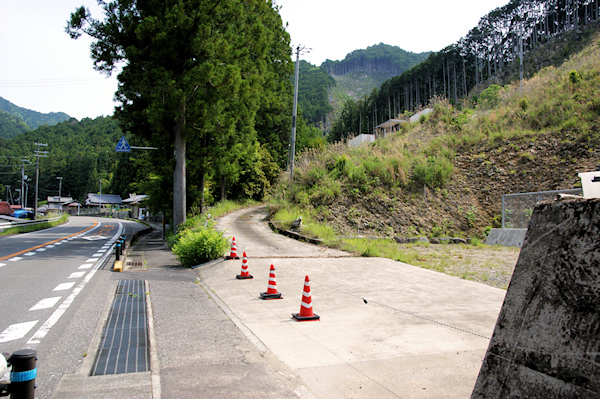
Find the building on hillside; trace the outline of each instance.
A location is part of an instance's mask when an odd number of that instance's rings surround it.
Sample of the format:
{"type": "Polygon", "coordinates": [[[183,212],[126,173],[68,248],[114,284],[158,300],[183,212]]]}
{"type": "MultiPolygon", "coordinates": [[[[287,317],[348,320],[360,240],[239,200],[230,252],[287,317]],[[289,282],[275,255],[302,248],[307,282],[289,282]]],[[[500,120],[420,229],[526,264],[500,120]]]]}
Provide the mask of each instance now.
{"type": "Polygon", "coordinates": [[[50,196],[48,197],[47,198],[47,209],[50,210],[58,210],[63,211],[69,204],[73,202],[73,198],[72,197],[62,196],[61,197],[57,196],[50,196]]]}
{"type": "Polygon", "coordinates": [[[373,134],[361,134],[348,141],[348,146],[353,147],[357,147],[363,144],[370,143],[375,141],[375,135],[373,134]]]}
{"type": "Polygon", "coordinates": [[[402,123],[406,123],[406,120],[394,119],[390,119],[376,126],[375,133],[377,136],[381,136],[385,137],[388,135],[398,131],[402,123]]]}
{"type": "Polygon", "coordinates": [[[149,216],[145,208],[142,207],[144,201],[148,199],[148,195],[138,195],[135,193],[130,193],[128,198],[123,200],[123,203],[131,206],[132,210],[131,211],[131,217],[139,219],[144,219],[149,216]]]}

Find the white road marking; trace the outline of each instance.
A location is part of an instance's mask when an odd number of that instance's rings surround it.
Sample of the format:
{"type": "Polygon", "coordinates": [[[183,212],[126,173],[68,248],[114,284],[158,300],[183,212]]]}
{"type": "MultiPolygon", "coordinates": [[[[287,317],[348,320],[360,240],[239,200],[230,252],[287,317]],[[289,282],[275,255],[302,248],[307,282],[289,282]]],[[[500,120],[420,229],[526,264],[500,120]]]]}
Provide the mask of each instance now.
{"type": "Polygon", "coordinates": [[[62,242],[58,242],[53,245],[57,246],[62,245],[62,242]]]}
{"type": "Polygon", "coordinates": [[[72,288],[75,283],[76,282],[69,282],[67,283],[62,283],[57,286],[52,290],[54,291],[58,291],[67,290],[71,288],[72,288]]]}
{"type": "Polygon", "coordinates": [[[102,240],[106,239],[108,237],[97,235],[93,236],[84,237],[84,239],[91,241],[102,240]]]}
{"type": "Polygon", "coordinates": [[[7,342],[22,338],[24,336],[37,324],[38,320],[33,321],[15,324],[11,325],[0,334],[0,343],[7,342]]]}
{"type": "Polygon", "coordinates": [[[25,256],[32,256],[36,254],[35,252],[28,252],[23,255],[25,256]]]}
{"type": "Polygon", "coordinates": [[[106,249],[101,249],[96,252],[100,253],[103,253],[107,251],[106,249]]]}
{"type": "Polygon", "coordinates": [[[87,260],[85,261],[87,262],[95,262],[99,259],[95,258],[91,258],[87,260]]]}
{"type": "Polygon", "coordinates": [[[46,251],[46,248],[40,248],[36,249],[37,252],[41,252],[46,251]]]}
{"type": "MultiPolygon", "coordinates": [[[[27,345],[32,346],[39,344],[49,331],[65,312],[74,300],[77,295],[82,291],[85,286],[91,279],[94,275],[97,269],[92,269],[80,283],[46,321],[27,342],[27,345]]],[[[122,223],[119,221],[119,228],[117,234],[117,236],[123,231],[122,223]]],[[[106,258],[103,258],[101,262],[97,266],[101,265],[106,258]]],[[[107,253],[105,257],[109,257],[107,253]]]]}
{"type": "Polygon", "coordinates": [[[24,259],[21,257],[14,257],[7,260],[14,262],[17,261],[24,259]]]}
{"type": "Polygon", "coordinates": [[[56,246],[53,244],[49,244],[51,245],[47,245],[46,248],[53,248],[56,246]]]}
{"type": "Polygon", "coordinates": [[[74,278],[78,278],[82,277],[85,273],[86,272],[74,272],[68,277],[69,279],[74,278]]]}
{"type": "Polygon", "coordinates": [[[95,253],[97,254],[92,255],[92,258],[98,258],[102,256],[104,254],[100,253],[95,253]]]}
{"type": "Polygon", "coordinates": [[[45,309],[53,307],[61,299],[60,295],[59,297],[55,297],[47,298],[41,300],[28,310],[31,311],[45,309]]]}
{"type": "Polygon", "coordinates": [[[82,264],[82,265],[77,268],[79,269],[88,269],[92,267],[94,265],[91,263],[85,263],[87,264],[82,264]]]}
{"type": "Polygon", "coordinates": [[[7,264],[1,263],[0,262],[0,267],[2,267],[6,265],[7,264]]]}

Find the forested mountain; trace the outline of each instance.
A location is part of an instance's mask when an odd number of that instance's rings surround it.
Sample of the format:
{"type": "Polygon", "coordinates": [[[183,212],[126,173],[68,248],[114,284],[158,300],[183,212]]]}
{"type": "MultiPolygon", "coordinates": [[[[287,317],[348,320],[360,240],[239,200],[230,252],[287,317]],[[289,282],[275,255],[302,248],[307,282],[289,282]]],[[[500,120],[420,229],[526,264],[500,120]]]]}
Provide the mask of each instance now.
{"type": "Polygon", "coordinates": [[[326,69],[328,73],[338,76],[343,75],[358,70],[362,72],[381,72],[389,77],[398,75],[425,60],[428,56],[430,52],[418,53],[414,53],[406,51],[396,46],[380,43],[363,49],[356,50],[346,55],[345,60],[337,61],[327,60],[320,66],[326,69]]]}
{"type": "Polygon", "coordinates": [[[17,106],[4,98],[0,97],[0,137],[5,138],[10,138],[29,130],[33,130],[43,125],[51,126],[69,119],[71,117],[65,113],[61,112],[42,113],[17,106]]]}
{"type": "Polygon", "coordinates": [[[522,71],[525,78],[530,77],[544,66],[561,63],[571,54],[579,50],[582,37],[598,29],[600,0],[575,1],[561,0],[512,0],[507,5],[498,8],[481,18],[477,26],[458,42],[436,53],[431,53],[425,61],[413,68],[384,82],[378,90],[358,100],[347,101],[341,116],[332,127],[331,140],[337,140],[353,136],[359,132],[372,132],[377,125],[406,111],[410,112],[425,106],[435,97],[444,97],[457,105],[465,99],[476,101],[476,94],[492,83],[503,83],[520,79],[520,61],[523,61],[522,71]]]}
{"type": "Polygon", "coordinates": [[[300,59],[299,72],[299,82],[298,97],[299,107],[305,120],[312,125],[316,126],[325,119],[325,118],[333,109],[330,104],[329,99],[329,91],[335,84],[335,79],[331,76],[323,69],[300,59]]]}
{"type": "Polygon", "coordinates": [[[11,139],[0,139],[0,176],[2,199],[6,199],[6,185],[10,185],[13,199],[17,197],[16,189],[21,187],[21,166],[24,165],[28,188],[28,206],[32,206],[34,202],[35,170],[36,159],[33,152],[38,149],[33,143],[42,143],[48,145],[39,149],[48,152],[47,157],[40,157],[39,182],[39,202],[50,196],[58,195],[59,184],[56,177],[63,177],[61,191],[62,196],[70,196],[81,201],[85,200],[86,193],[98,193],[101,179],[104,193],[110,192],[110,186],[118,160],[124,156],[115,152],[115,147],[122,133],[113,117],[100,117],[94,120],[86,118],[79,122],[75,118],[52,126],[42,126],[35,130],[23,133],[11,139]]]}

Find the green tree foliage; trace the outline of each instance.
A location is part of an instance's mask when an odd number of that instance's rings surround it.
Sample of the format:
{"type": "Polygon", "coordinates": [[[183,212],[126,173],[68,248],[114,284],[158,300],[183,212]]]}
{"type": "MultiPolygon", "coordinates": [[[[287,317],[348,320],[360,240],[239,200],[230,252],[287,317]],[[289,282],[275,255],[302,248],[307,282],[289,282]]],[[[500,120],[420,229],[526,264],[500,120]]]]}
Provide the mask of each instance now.
{"type": "MultiPolygon", "coordinates": [[[[104,7],[105,17],[103,21],[94,19],[83,6],[72,14],[67,29],[73,39],[84,33],[96,40],[91,46],[95,69],[111,74],[120,63],[124,64],[118,76],[120,84],[116,95],[121,104],[115,114],[126,130],[160,145],[167,151],[175,151],[173,182],[173,216],[175,228],[185,220],[186,200],[186,159],[192,159],[198,163],[198,177],[203,183],[209,167],[213,170],[224,197],[229,184],[235,183],[240,176],[239,160],[257,139],[255,124],[263,100],[278,107],[272,95],[264,96],[263,85],[274,87],[276,83],[266,82],[267,78],[279,79],[290,61],[289,50],[283,51],[284,46],[289,46],[289,37],[282,28],[281,19],[270,1],[206,0],[136,2],[129,0],[117,0],[109,2],[99,2],[104,7]],[[187,154],[186,145],[193,141],[194,154],[187,154]]],[[[272,124],[262,120],[265,125],[272,124]]]]}
{"type": "Polygon", "coordinates": [[[19,135],[30,130],[26,123],[21,119],[4,111],[0,111],[0,137],[5,138],[11,138],[19,135]]]}
{"type": "Polygon", "coordinates": [[[40,157],[39,192],[39,200],[45,200],[47,196],[58,196],[59,183],[56,177],[63,177],[61,191],[62,196],[70,196],[83,202],[88,193],[97,193],[99,189],[99,180],[103,179],[103,193],[111,192],[123,195],[128,193],[112,191],[110,187],[119,159],[125,155],[115,153],[115,147],[122,133],[116,121],[111,117],[100,117],[93,120],[88,118],[79,122],[74,119],[51,126],[42,126],[35,130],[24,133],[10,139],[0,139],[0,165],[8,165],[0,169],[0,180],[3,184],[10,184],[13,190],[21,186],[21,159],[25,159],[25,174],[29,177],[28,203],[30,207],[34,203],[35,163],[34,151],[38,148],[33,143],[38,142],[49,145],[43,149],[48,152],[47,157],[40,157]]]}
{"type": "Polygon", "coordinates": [[[331,76],[323,69],[315,66],[305,61],[300,60],[299,71],[299,79],[298,102],[303,116],[308,123],[317,126],[324,121],[326,115],[333,110],[329,102],[329,89],[335,85],[335,79],[331,76]]]}

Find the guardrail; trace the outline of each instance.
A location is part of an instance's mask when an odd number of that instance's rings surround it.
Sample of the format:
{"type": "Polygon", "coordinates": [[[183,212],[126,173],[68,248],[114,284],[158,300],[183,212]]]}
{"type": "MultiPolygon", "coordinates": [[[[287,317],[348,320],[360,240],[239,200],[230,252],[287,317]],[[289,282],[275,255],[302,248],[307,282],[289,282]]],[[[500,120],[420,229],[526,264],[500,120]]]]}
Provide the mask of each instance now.
{"type": "Polygon", "coordinates": [[[60,219],[60,216],[52,218],[35,220],[25,220],[16,222],[0,222],[0,231],[10,228],[14,227],[18,227],[30,225],[34,225],[38,224],[51,222],[56,221],[60,219]]]}

